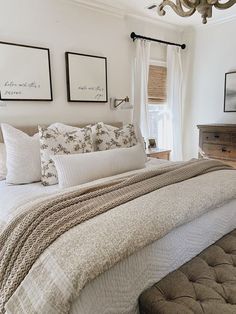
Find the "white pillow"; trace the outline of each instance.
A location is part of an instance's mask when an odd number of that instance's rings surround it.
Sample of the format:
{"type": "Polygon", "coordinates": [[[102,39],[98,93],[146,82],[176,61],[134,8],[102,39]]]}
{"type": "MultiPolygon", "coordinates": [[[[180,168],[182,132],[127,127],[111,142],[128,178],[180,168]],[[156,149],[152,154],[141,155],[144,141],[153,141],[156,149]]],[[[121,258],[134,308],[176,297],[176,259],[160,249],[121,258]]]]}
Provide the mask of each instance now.
{"type": "Polygon", "coordinates": [[[123,148],[93,152],[85,154],[61,155],[56,155],[52,157],[57,169],[59,184],[60,188],[65,188],[78,185],[96,180],[97,179],[103,178],[126,172],[133,170],[140,169],[145,167],[145,155],[141,143],[130,148],[123,148]]]}
{"type": "Polygon", "coordinates": [[[40,156],[40,150],[39,137],[36,133],[32,138],[25,133],[7,124],[1,124],[2,131],[5,145],[6,145],[6,161],[7,171],[6,182],[12,184],[23,184],[35,182],[40,181],[41,177],[40,156]]]}
{"type": "Polygon", "coordinates": [[[57,173],[52,157],[53,155],[72,154],[85,153],[93,151],[92,134],[91,126],[87,126],[83,128],[79,128],[66,125],[59,123],[55,123],[48,127],[43,127],[39,126],[40,149],[41,157],[41,178],[42,184],[46,186],[55,184],[58,182],[57,173]]]}
{"type": "Polygon", "coordinates": [[[6,163],[6,149],[5,144],[1,143],[0,144],[0,181],[6,179],[7,172],[6,163]]]}

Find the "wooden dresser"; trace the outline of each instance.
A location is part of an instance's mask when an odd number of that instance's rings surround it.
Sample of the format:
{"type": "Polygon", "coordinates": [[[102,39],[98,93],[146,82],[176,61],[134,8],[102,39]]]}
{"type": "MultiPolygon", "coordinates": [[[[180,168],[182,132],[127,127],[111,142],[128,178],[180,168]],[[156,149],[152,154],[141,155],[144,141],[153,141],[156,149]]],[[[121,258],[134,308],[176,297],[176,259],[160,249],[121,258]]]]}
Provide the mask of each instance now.
{"type": "Polygon", "coordinates": [[[198,125],[199,133],[199,157],[207,157],[224,161],[228,164],[233,165],[236,169],[236,124],[211,124],[207,125],[198,125]]]}

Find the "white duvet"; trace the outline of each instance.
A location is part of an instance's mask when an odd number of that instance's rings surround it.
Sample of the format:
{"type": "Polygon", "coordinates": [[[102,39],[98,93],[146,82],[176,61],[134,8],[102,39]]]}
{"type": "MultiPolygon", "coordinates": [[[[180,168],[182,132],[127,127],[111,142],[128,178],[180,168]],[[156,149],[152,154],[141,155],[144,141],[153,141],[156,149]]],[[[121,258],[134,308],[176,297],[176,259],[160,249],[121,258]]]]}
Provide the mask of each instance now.
{"type": "MultiPolygon", "coordinates": [[[[142,291],[165,276],[169,272],[177,268],[185,262],[189,260],[205,248],[236,227],[236,200],[233,200],[228,203],[216,209],[209,212],[187,224],[181,226],[173,230],[163,238],[157,241],[132,255],[101,275],[85,286],[80,295],[72,304],[71,313],[101,314],[106,313],[110,314],[129,313],[134,313],[138,312],[138,305],[137,301],[138,297],[142,291]]],[[[0,184],[0,220],[3,225],[15,215],[19,206],[40,196],[52,193],[58,190],[58,186],[44,187],[39,183],[22,186],[7,186],[3,180],[0,184]]],[[[160,163],[157,159],[147,162],[148,167],[153,164],[160,163]]]]}

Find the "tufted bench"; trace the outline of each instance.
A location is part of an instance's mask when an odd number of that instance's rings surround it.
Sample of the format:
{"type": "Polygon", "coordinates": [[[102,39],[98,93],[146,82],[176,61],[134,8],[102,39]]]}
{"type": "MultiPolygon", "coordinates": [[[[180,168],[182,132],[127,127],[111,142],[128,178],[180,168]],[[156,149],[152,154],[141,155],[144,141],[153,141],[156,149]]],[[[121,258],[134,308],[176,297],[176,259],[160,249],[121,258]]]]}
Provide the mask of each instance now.
{"type": "Polygon", "coordinates": [[[169,274],[164,278],[153,286],[142,293],[139,299],[139,304],[140,314],[232,314],[236,314],[236,229],[228,234],[177,270],[169,274]]]}

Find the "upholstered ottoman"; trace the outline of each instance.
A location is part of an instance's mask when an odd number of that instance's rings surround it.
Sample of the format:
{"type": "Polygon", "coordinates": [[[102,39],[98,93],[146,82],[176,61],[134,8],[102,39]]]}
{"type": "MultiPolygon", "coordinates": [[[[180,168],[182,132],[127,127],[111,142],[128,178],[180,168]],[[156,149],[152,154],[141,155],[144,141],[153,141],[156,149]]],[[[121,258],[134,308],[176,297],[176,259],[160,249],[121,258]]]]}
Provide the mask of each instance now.
{"type": "Polygon", "coordinates": [[[191,314],[195,313],[200,314],[236,314],[236,228],[234,231],[225,236],[187,263],[167,276],[150,288],[143,292],[139,299],[139,308],[141,314],[191,314]]]}

